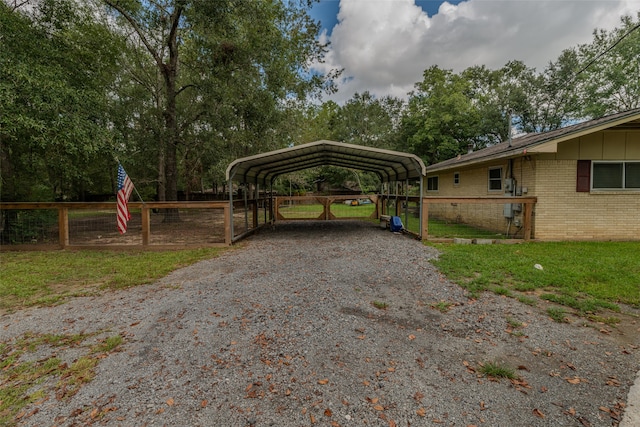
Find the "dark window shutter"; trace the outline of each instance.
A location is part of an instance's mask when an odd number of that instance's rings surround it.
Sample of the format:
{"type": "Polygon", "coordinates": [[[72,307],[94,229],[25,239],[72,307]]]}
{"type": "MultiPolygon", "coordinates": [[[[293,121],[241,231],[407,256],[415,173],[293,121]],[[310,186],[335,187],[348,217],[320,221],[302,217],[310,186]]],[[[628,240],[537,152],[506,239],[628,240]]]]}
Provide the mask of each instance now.
{"type": "Polygon", "coordinates": [[[576,192],[590,192],[590,182],[591,164],[591,160],[578,160],[577,165],[577,173],[576,192]]]}

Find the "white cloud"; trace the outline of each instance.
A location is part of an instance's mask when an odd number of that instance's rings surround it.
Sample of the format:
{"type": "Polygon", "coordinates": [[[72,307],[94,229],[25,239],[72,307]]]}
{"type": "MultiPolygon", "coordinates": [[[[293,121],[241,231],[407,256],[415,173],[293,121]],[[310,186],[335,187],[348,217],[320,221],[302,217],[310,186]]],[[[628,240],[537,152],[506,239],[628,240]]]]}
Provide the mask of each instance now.
{"type": "Polygon", "coordinates": [[[390,95],[404,97],[422,77],[423,71],[433,65],[458,71],[474,65],[485,65],[492,69],[501,68],[508,60],[522,60],[529,66],[542,70],[548,62],[556,59],[563,49],[590,42],[594,28],[611,29],[618,26],[621,15],[630,14],[635,16],[640,7],[640,0],[470,0],[454,5],[445,2],[440,6],[439,13],[430,18],[411,0],[340,0],[338,23],[332,30],[330,51],[325,64],[319,64],[318,69],[345,68],[339,93],[331,98],[339,102],[347,100],[356,92],[370,91],[378,96],[390,95]]]}

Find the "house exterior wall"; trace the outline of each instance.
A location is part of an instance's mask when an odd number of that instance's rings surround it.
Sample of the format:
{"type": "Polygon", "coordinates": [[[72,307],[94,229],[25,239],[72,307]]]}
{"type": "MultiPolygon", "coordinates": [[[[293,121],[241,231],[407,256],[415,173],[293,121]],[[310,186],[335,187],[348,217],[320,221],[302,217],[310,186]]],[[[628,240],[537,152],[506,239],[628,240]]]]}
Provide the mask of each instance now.
{"type": "MultiPolygon", "coordinates": [[[[510,172],[510,162],[506,160],[475,167],[455,169],[426,175],[429,177],[438,175],[438,191],[427,191],[427,196],[461,197],[508,197],[504,189],[504,179],[510,172]],[[502,190],[489,190],[489,169],[502,168],[503,183],[502,190]],[[454,176],[457,172],[459,179],[459,184],[454,184],[454,176]]],[[[516,213],[511,221],[504,217],[504,203],[490,204],[473,204],[429,203],[429,218],[453,223],[461,223],[503,234],[509,233],[511,237],[523,237],[524,232],[521,227],[523,223],[522,211],[516,213]]],[[[529,162],[522,159],[516,159],[512,162],[514,176],[521,177],[526,182],[531,183],[527,189],[529,194],[534,183],[530,176],[533,170],[529,162]]],[[[516,186],[521,187],[520,181],[518,177],[516,186]]]]}
{"type": "MultiPolygon", "coordinates": [[[[489,191],[488,186],[488,170],[494,167],[502,167],[504,179],[508,175],[515,177],[518,195],[537,197],[538,201],[533,212],[533,238],[540,240],[640,240],[640,191],[630,190],[576,192],[576,185],[578,160],[640,160],[640,130],[613,130],[597,132],[559,143],[556,153],[545,153],[524,155],[515,159],[481,163],[464,168],[454,168],[432,173],[428,169],[427,177],[438,176],[438,191],[427,191],[426,196],[474,197],[507,195],[503,191],[489,191]],[[453,185],[455,172],[459,174],[459,185],[453,185]]],[[[521,238],[522,213],[516,213],[511,224],[503,215],[503,205],[457,205],[434,203],[429,205],[429,217],[452,222],[459,222],[504,233],[509,228],[511,234],[521,238]]]]}
{"type": "Polygon", "coordinates": [[[588,192],[576,192],[577,160],[640,160],[640,131],[604,131],[578,138],[559,144],[557,153],[551,154],[539,155],[536,162],[535,195],[538,199],[535,211],[536,224],[535,233],[537,239],[546,240],[640,240],[640,191],[631,190],[609,191],[592,190],[588,192]]]}

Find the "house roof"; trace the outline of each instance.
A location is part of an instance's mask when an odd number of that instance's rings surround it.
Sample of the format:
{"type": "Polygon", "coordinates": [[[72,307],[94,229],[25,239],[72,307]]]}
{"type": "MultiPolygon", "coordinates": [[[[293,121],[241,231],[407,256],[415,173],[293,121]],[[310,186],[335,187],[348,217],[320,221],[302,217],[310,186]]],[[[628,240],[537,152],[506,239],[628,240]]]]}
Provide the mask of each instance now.
{"type": "Polygon", "coordinates": [[[473,164],[493,160],[517,157],[530,153],[557,152],[557,143],[607,129],[640,129],[640,109],[634,109],[554,130],[546,132],[528,134],[511,140],[511,144],[504,142],[495,145],[435,164],[428,166],[427,171],[430,173],[457,167],[467,166],[473,164]]]}
{"type": "Polygon", "coordinates": [[[383,182],[417,179],[426,175],[426,168],[423,162],[418,156],[411,154],[326,140],[318,141],[238,159],[231,163],[226,170],[226,179],[230,180],[267,185],[277,176],[318,166],[328,165],[344,167],[373,172],[377,174],[383,182]]]}

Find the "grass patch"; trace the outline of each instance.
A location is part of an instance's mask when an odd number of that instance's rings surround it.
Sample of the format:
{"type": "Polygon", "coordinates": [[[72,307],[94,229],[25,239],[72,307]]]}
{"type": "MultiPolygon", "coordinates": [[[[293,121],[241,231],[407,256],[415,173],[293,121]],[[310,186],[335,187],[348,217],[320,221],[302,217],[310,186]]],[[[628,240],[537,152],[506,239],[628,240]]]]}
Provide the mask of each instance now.
{"type": "Polygon", "coordinates": [[[24,411],[27,406],[47,399],[53,394],[57,400],[67,399],[77,393],[83,385],[91,381],[94,377],[96,367],[105,354],[116,350],[124,342],[120,335],[111,336],[101,340],[96,345],[85,342],[95,336],[98,332],[93,334],[47,334],[39,335],[28,333],[12,341],[0,343],[0,415],[0,425],[13,425],[20,414],[24,415],[24,411]],[[83,347],[84,354],[70,365],[65,364],[58,355],[69,349],[83,347]],[[47,357],[35,357],[31,355],[41,349],[44,353],[53,348],[57,350],[48,353],[53,355],[47,357]]]}
{"type": "MultiPolygon", "coordinates": [[[[288,219],[297,218],[315,218],[321,215],[324,210],[324,205],[317,203],[311,203],[307,204],[294,204],[290,205],[284,204],[278,207],[278,211],[283,217],[288,219]]],[[[366,219],[370,217],[375,210],[375,204],[372,203],[352,206],[353,205],[347,205],[342,202],[332,203],[330,207],[330,212],[338,218],[361,218],[366,219]]]]}
{"type": "Polygon", "coordinates": [[[606,309],[618,312],[620,311],[620,307],[616,304],[589,297],[581,297],[566,295],[560,295],[552,293],[539,295],[541,299],[545,300],[573,308],[581,314],[595,313],[602,309],[606,309]]]}
{"type": "Polygon", "coordinates": [[[515,337],[526,337],[526,335],[522,329],[525,326],[524,323],[512,318],[508,317],[506,320],[508,325],[507,332],[511,335],[515,337]]]}
{"type": "Polygon", "coordinates": [[[537,300],[534,298],[529,297],[524,295],[520,295],[516,298],[522,303],[533,307],[537,306],[537,300]]]}
{"type": "Polygon", "coordinates": [[[384,302],[378,301],[373,301],[372,304],[375,308],[383,310],[385,310],[388,308],[388,304],[384,302]]]}
{"type": "Polygon", "coordinates": [[[593,322],[602,323],[607,325],[614,326],[620,323],[621,321],[619,318],[611,316],[607,317],[600,316],[596,315],[588,315],[587,318],[593,322]]]}
{"type": "Polygon", "coordinates": [[[441,302],[431,304],[431,307],[438,310],[443,313],[444,313],[448,312],[451,307],[452,305],[453,307],[453,303],[446,301],[439,301],[441,302]]]}
{"type": "Polygon", "coordinates": [[[429,219],[428,225],[430,238],[452,238],[456,237],[463,238],[476,238],[499,239],[503,239],[507,238],[503,234],[474,227],[465,224],[433,219],[429,219]]]}
{"type": "Polygon", "coordinates": [[[495,294],[505,296],[511,297],[513,295],[512,294],[511,290],[503,286],[497,286],[492,289],[495,294]]]}
{"type": "Polygon", "coordinates": [[[511,318],[506,318],[507,322],[510,327],[516,329],[524,326],[523,323],[515,319],[511,318]]]}
{"type": "Polygon", "coordinates": [[[70,297],[87,295],[105,289],[120,289],[150,283],[166,275],[172,271],[204,259],[215,257],[224,249],[216,248],[173,251],[147,252],[79,251],[31,252],[0,252],[0,263],[2,267],[2,274],[0,278],[0,313],[34,305],[51,305],[60,303],[70,297]]]}
{"type": "Polygon", "coordinates": [[[478,372],[486,377],[495,378],[517,379],[518,377],[515,372],[515,369],[503,364],[496,362],[489,362],[483,364],[479,367],[478,372]]]}
{"type": "Polygon", "coordinates": [[[545,243],[526,243],[510,245],[469,245],[433,244],[441,253],[438,258],[432,261],[449,279],[464,287],[474,296],[485,290],[490,290],[503,295],[512,295],[533,306],[531,296],[519,296],[514,292],[546,291],[547,300],[576,309],[582,314],[608,310],[619,311],[619,303],[640,307],[640,242],[550,242],[545,243]],[[535,264],[543,265],[543,270],[533,268],[535,264]]]}
{"type": "Polygon", "coordinates": [[[546,311],[550,318],[559,323],[568,323],[567,314],[566,310],[564,308],[560,307],[549,307],[546,311]]]}

